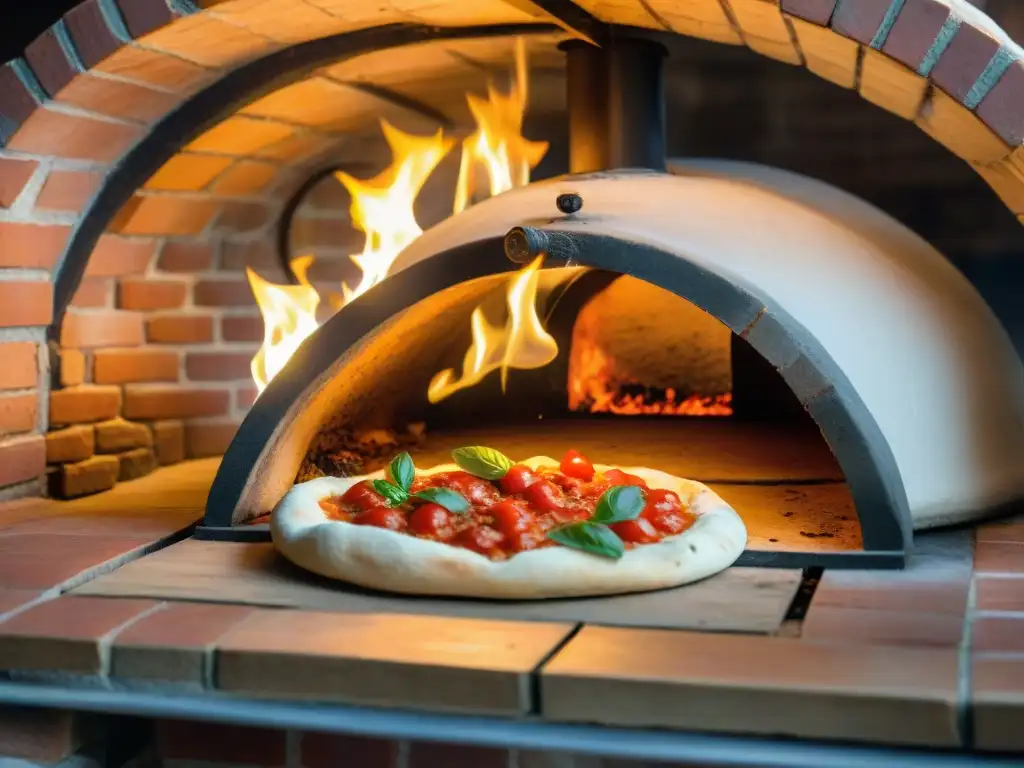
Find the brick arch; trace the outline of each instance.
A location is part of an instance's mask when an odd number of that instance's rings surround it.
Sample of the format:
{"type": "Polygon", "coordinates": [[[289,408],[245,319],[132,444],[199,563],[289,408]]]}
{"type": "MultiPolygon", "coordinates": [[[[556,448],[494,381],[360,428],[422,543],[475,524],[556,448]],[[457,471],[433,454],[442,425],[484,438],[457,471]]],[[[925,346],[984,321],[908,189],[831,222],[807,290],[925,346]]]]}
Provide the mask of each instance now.
{"type": "MultiPolygon", "coordinates": [[[[621,24],[739,45],[807,69],[918,125],[983,176],[1015,214],[1024,219],[1024,73],[1019,48],[988,19],[959,0],[717,0],[628,2],[527,0],[392,0],[387,5],[369,0],[84,0],[32,43],[19,58],[0,66],[0,266],[19,268],[0,283],[0,302],[18,308],[12,325],[38,329],[18,332],[2,350],[24,362],[13,392],[32,404],[10,432],[29,436],[0,439],[0,465],[15,468],[0,476],[0,487],[40,476],[43,451],[39,430],[66,422],[73,395],[87,399],[86,410],[96,419],[121,410],[133,386],[146,386],[149,405],[133,411],[147,420],[184,415],[196,418],[194,456],[222,450],[252,392],[219,390],[220,375],[241,376],[249,347],[241,346],[230,360],[192,366],[207,377],[190,390],[192,406],[180,396],[157,398],[160,382],[188,374],[188,351],[177,347],[174,359],[151,348],[139,349],[131,366],[128,347],[157,340],[161,325],[133,312],[156,312],[178,301],[180,270],[200,271],[210,257],[182,231],[169,249],[156,236],[176,233],[145,231],[153,199],[176,191],[152,189],[123,207],[107,232],[93,232],[86,278],[75,297],[82,316],[62,347],[45,354],[42,332],[53,320],[49,277],[81,234],[86,211],[131,150],[187,100],[205,92],[238,67],[310,40],[417,23],[439,28],[511,24],[558,24],[569,33],[599,41],[606,23],[621,24]],[[95,348],[118,347],[104,368],[109,374],[87,392],[75,389],[96,366],[95,348]],[[115,302],[148,307],[114,317],[115,302]],[[51,381],[75,390],[56,392],[45,402],[51,381]]],[[[224,169],[211,159],[195,174],[212,174],[209,184],[249,194],[268,176],[267,157],[239,157],[224,169]]],[[[252,320],[207,324],[191,297],[183,300],[192,315],[190,343],[200,338],[252,346],[258,339],[252,320]]],[[[231,230],[245,236],[265,213],[248,204],[233,207],[231,230]]],[[[191,205],[192,213],[210,213],[209,206],[191,205]]],[[[275,175],[266,188],[288,181],[275,175]]],[[[293,137],[281,137],[283,153],[293,137]]]]}

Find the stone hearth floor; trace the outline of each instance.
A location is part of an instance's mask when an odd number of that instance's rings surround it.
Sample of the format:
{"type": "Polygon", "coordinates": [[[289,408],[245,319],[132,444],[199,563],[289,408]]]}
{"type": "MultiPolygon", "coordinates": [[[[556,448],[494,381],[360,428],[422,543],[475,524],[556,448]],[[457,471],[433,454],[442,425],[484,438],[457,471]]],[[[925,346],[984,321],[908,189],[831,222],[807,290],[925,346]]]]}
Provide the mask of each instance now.
{"type": "MultiPolygon", "coordinates": [[[[260,607],[240,604],[73,594],[81,585],[186,538],[199,518],[218,462],[209,459],[170,467],[97,496],[69,502],[26,500],[0,504],[0,669],[10,679],[199,692],[223,692],[250,698],[341,703],[609,725],[788,736],[899,745],[1003,751],[1024,749],[1024,519],[985,524],[975,529],[920,534],[908,569],[901,572],[826,571],[804,616],[784,621],[772,635],[602,626],[587,623],[260,607]]],[[[195,577],[185,568],[181,580],[195,577]]]]}

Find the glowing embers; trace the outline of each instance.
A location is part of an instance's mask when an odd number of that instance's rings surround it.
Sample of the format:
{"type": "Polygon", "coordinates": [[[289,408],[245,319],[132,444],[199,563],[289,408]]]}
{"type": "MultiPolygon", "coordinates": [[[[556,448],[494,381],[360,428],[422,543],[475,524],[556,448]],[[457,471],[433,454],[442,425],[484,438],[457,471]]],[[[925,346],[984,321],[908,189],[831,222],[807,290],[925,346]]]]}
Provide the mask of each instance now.
{"type": "Polygon", "coordinates": [[[471,317],[472,341],[463,361],[461,376],[452,369],[442,370],[433,377],[428,387],[428,398],[431,403],[438,403],[457,391],[473,386],[495,370],[500,370],[502,392],[506,390],[508,371],[513,368],[524,370],[540,368],[552,362],[559,353],[557,342],[544,328],[537,311],[537,291],[542,257],[538,257],[533,263],[516,273],[510,280],[506,294],[507,316],[503,326],[492,326],[485,317],[483,305],[475,307],[471,317]]]}
{"type": "Polygon", "coordinates": [[[316,290],[306,279],[308,269],[314,260],[311,255],[292,259],[291,267],[300,285],[279,285],[268,282],[250,269],[246,269],[248,279],[264,323],[264,342],[250,363],[252,375],[260,394],[285,365],[305,338],[318,328],[316,313],[320,299],[316,290]]]}

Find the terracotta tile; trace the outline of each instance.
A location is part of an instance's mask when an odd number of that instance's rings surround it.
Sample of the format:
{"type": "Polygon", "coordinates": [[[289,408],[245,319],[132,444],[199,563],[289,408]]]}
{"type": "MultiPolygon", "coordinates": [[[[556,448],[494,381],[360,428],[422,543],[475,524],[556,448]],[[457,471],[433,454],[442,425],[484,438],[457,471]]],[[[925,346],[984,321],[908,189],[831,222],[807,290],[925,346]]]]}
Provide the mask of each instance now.
{"type": "Polygon", "coordinates": [[[12,158],[0,158],[0,207],[10,207],[18,197],[25,185],[32,176],[38,166],[38,161],[12,158]]]}
{"type": "Polygon", "coordinates": [[[981,611],[1012,611],[1024,613],[1024,578],[994,578],[978,577],[975,582],[976,598],[976,610],[981,611]]]}
{"type": "Polygon", "coordinates": [[[1024,717],[1024,657],[1011,659],[974,659],[972,674],[972,690],[974,745],[976,749],[1010,752],[1024,751],[1024,731],[1020,727],[1024,717]]]}
{"type": "Polygon", "coordinates": [[[231,164],[232,160],[224,157],[186,153],[179,153],[162,166],[144,185],[147,189],[171,191],[199,191],[204,189],[231,164]]]}
{"type": "Polygon", "coordinates": [[[950,14],[950,6],[941,0],[906,0],[881,50],[886,54],[917,71],[931,49],[950,14]]]}
{"type": "Polygon", "coordinates": [[[286,731],[282,730],[244,727],[220,723],[211,723],[177,720],[158,720],[156,726],[156,747],[160,757],[175,760],[197,760],[206,763],[227,763],[273,767],[286,765],[286,731]]]}
{"type": "Polygon", "coordinates": [[[1013,543],[982,541],[977,544],[975,556],[975,572],[979,574],[993,573],[998,574],[1011,574],[1020,575],[1024,574],[1024,545],[1013,543]]]}
{"type": "Polygon", "coordinates": [[[65,24],[71,39],[84,65],[88,68],[92,68],[121,47],[122,43],[110,28],[100,5],[100,0],[84,0],[69,10],[64,17],[65,24]]]}
{"type": "Polygon", "coordinates": [[[301,744],[301,764],[303,768],[336,768],[347,763],[368,768],[397,768],[399,757],[399,742],[392,740],[329,733],[307,732],[302,735],[301,744]]]}
{"type": "Polygon", "coordinates": [[[974,620],[972,631],[972,650],[978,653],[1024,653],[1024,613],[1017,617],[979,617],[974,620]]]}
{"type": "Polygon", "coordinates": [[[103,648],[108,642],[108,635],[157,605],[154,601],[145,600],[63,596],[31,608],[0,624],[0,655],[7,669],[28,670],[43,670],[98,674],[106,672],[103,648]]]}
{"type": "Polygon", "coordinates": [[[22,589],[16,589],[0,587],[0,615],[6,614],[19,608],[37,599],[42,593],[36,590],[22,589]]]}
{"type": "Polygon", "coordinates": [[[220,688],[288,698],[307,698],[436,709],[453,709],[483,712],[523,713],[531,707],[526,689],[531,671],[569,633],[571,625],[432,618],[419,616],[334,614],[297,611],[287,614],[266,610],[253,613],[218,643],[217,682],[220,688]]]}
{"type": "Polygon", "coordinates": [[[84,171],[61,171],[55,170],[50,172],[36,201],[36,207],[41,209],[78,212],[82,211],[100,185],[104,175],[98,172],[84,171]]]}
{"type": "Polygon", "coordinates": [[[1024,520],[1011,520],[995,523],[983,524],[978,527],[975,534],[977,542],[995,542],[1024,544],[1024,520]]]}
{"type": "Polygon", "coordinates": [[[542,713],[549,719],[627,726],[662,727],[907,744],[955,746],[961,743],[956,724],[958,661],[956,649],[914,649],[891,646],[824,645],[794,639],[647,630],[608,629],[586,626],[543,667],[541,678],[542,713]]]}
{"type": "Polygon", "coordinates": [[[181,102],[182,95],[154,89],[145,85],[100,77],[87,73],[79,75],[57,95],[56,101],[117,118],[152,123],[158,120],[181,102]]]}
{"type": "Polygon", "coordinates": [[[66,158],[111,162],[117,159],[142,136],[143,130],[141,126],[99,120],[81,115],[71,115],[51,110],[44,107],[34,111],[19,131],[7,144],[8,149],[33,154],[51,155],[66,158]]]}
{"type": "Polygon", "coordinates": [[[1024,61],[1015,61],[983,99],[976,110],[979,117],[1011,146],[1018,146],[1024,143],[1024,61]]]}
{"type": "Polygon", "coordinates": [[[121,677],[196,683],[203,684],[208,680],[213,647],[216,640],[251,612],[249,607],[233,605],[176,603],[167,605],[160,610],[143,618],[117,635],[112,650],[112,674],[121,677]]]}
{"type": "Polygon", "coordinates": [[[943,52],[930,74],[931,79],[948,94],[959,102],[963,102],[974,85],[1000,47],[1000,41],[977,27],[969,23],[961,23],[955,35],[943,52]]]}
{"type": "Polygon", "coordinates": [[[211,80],[216,76],[216,72],[186,60],[159,52],[128,45],[120,48],[97,65],[96,70],[186,93],[211,80]]]}
{"type": "Polygon", "coordinates": [[[0,586],[22,589],[48,589],[72,579],[82,573],[135,550],[147,542],[133,537],[26,534],[0,536],[0,586]]]}
{"type": "Polygon", "coordinates": [[[962,639],[965,619],[963,614],[873,610],[813,605],[802,625],[801,637],[805,640],[815,642],[848,643],[886,645],[957,647],[962,639]]]}
{"type": "Polygon", "coordinates": [[[944,614],[961,617],[965,614],[971,573],[951,574],[949,578],[914,581],[906,579],[878,576],[846,581],[834,572],[826,572],[814,594],[811,608],[828,607],[893,612],[910,612],[944,614]]]}
{"type": "Polygon", "coordinates": [[[227,119],[210,129],[187,145],[186,149],[198,152],[213,152],[241,156],[252,154],[291,135],[294,130],[289,126],[270,121],[252,119],[237,115],[227,119]]]}
{"type": "MultiPolygon", "coordinates": [[[[77,511],[69,512],[63,502],[60,509],[0,531],[0,535],[42,535],[68,537],[95,537],[108,538],[115,536],[145,544],[152,543],[189,528],[203,516],[202,497],[193,504],[180,501],[181,494],[175,495],[173,504],[166,501],[170,497],[157,479],[153,478],[157,493],[164,493],[164,504],[155,498],[144,498],[141,502],[135,501],[134,493],[142,494],[145,489],[133,488],[132,503],[117,503],[114,497],[97,497],[95,507],[82,509],[83,503],[91,500],[75,502],[77,511]]],[[[52,505],[60,502],[46,501],[52,505]]]]}

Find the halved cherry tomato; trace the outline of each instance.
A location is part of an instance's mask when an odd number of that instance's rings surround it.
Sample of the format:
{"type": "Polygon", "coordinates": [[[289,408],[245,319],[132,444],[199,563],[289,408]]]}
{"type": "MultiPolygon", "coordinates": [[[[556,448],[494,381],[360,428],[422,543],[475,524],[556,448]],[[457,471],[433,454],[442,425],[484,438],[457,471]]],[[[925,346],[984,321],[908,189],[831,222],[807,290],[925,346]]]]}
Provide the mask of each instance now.
{"type": "Polygon", "coordinates": [[[631,520],[611,524],[610,528],[625,542],[641,544],[655,542],[661,538],[660,534],[648,520],[642,517],[631,520]]]}
{"type": "Polygon", "coordinates": [[[498,496],[496,488],[487,481],[462,471],[454,471],[438,477],[438,487],[443,487],[456,491],[473,504],[480,505],[487,505],[497,500],[498,496]]]}
{"type": "Polygon", "coordinates": [[[367,510],[377,507],[387,507],[387,500],[381,495],[374,490],[371,481],[367,480],[363,480],[350,487],[341,498],[342,503],[356,507],[361,510],[367,510]]]}
{"type": "Polygon", "coordinates": [[[495,526],[505,535],[524,532],[530,528],[533,519],[528,510],[511,500],[505,500],[489,508],[488,512],[494,519],[495,526]]]}
{"type": "Polygon", "coordinates": [[[417,507],[409,517],[408,523],[410,528],[418,535],[432,536],[442,540],[450,539],[455,534],[454,519],[452,513],[443,506],[433,503],[426,503],[417,507]]]}
{"type": "Polygon", "coordinates": [[[378,506],[366,510],[355,517],[353,523],[360,525],[366,525],[384,528],[395,531],[405,530],[407,523],[406,518],[400,510],[383,506],[378,506]]]}
{"type": "Polygon", "coordinates": [[[458,534],[455,539],[461,546],[484,555],[489,556],[498,551],[505,537],[498,531],[487,526],[475,525],[465,529],[458,534]]]}
{"type": "Polygon", "coordinates": [[[617,469],[613,469],[603,472],[604,476],[611,486],[630,485],[635,485],[643,488],[647,488],[647,483],[643,478],[617,469]]]}
{"type": "Polygon", "coordinates": [[[654,489],[646,492],[646,505],[640,516],[647,520],[658,530],[664,533],[672,535],[680,533],[692,524],[691,516],[687,515],[682,508],[682,503],[679,497],[675,492],[663,489],[654,489]]]}
{"type": "Polygon", "coordinates": [[[516,464],[509,469],[499,482],[502,491],[508,494],[518,494],[523,492],[538,479],[536,473],[529,467],[523,464],[516,464]]]}
{"type": "Polygon", "coordinates": [[[564,455],[560,464],[561,472],[568,477],[576,478],[588,482],[593,479],[595,473],[592,463],[578,451],[571,449],[564,455]]]}
{"type": "Polygon", "coordinates": [[[542,511],[551,512],[561,512],[565,507],[565,501],[561,490],[549,480],[539,480],[526,489],[523,495],[532,507],[542,511]]]}

